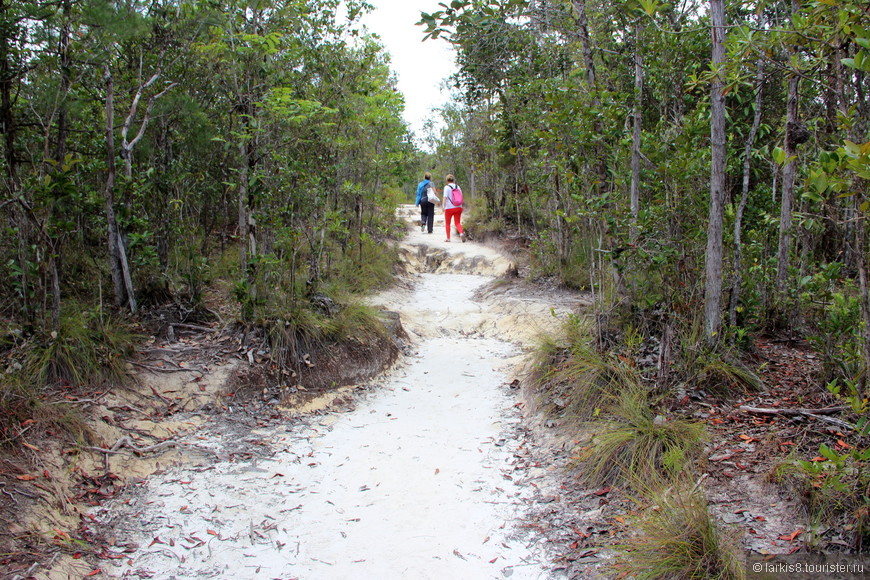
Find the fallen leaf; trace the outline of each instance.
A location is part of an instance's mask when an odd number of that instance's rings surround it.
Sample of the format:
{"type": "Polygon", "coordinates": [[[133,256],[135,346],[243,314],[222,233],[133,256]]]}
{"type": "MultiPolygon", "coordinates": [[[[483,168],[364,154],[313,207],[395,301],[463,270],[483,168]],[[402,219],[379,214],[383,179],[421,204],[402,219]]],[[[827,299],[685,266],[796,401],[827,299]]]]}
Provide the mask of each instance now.
{"type": "Polygon", "coordinates": [[[842,440],[838,440],[836,444],[841,447],[845,449],[850,449],[854,446],[848,444],[842,440]]]}
{"type": "Polygon", "coordinates": [[[750,436],[744,434],[740,434],[739,437],[741,439],[748,442],[756,441],[756,439],[750,436]]]}
{"type": "Polygon", "coordinates": [[[498,558],[498,556],[489,561],[490,564],[492,564],[496,562],[498,558]]]}
{"type": "Polygon", "coordinates": [[[594,495],[599,496],[603,496],[609,493],[612,489],[612,487],[608,486],[593,492],[594,495]]]}
{"type": "Polygon", "coordinates": [[[803,529],[798,529],[791,533],[792,534],[778,536],[778,539],[793,542],[795,538],[796,538],[803,533],[803,529]]]}
{"type": "Polygon", "coordinates": [[[826,458],[819,456],[817,456],[813,458],[810,460],[813,462],[821,462],[826,461],[826,458]]]}
{"type": "Polygon", "coordinates": [[[93,570],[84,576],[87,577],[91,577],[96,575],[102,572],[102,570],[98,568],[93,570]]]}
{"type": "Polygon", "coordinates": [[[23,481],[31,481],[36,479],[36,476],[35,476],[28,474],[22,474],[24,475],[20,475],[16,476],[16,479],[23,481]]]}
{"type": "Polygon", "coordinates": [[[615,516],[614,519],[616,521],[620,523],[620,524],[624,524],[625,523],[625,519],[621,516],[615,516]]]}
{"type": "Polygon", "coordinates": [[[43,451],[40,448],[34,445],[22,441],[22,445],[23,445],[28,448],[35,451],[39,452],[43,451]]]}
{"type": "Polygon", "coordinates": [[[214,536],[218,536],[219,535],[217,531],[211,529],[207,529],[207,534],[214,536]]]}

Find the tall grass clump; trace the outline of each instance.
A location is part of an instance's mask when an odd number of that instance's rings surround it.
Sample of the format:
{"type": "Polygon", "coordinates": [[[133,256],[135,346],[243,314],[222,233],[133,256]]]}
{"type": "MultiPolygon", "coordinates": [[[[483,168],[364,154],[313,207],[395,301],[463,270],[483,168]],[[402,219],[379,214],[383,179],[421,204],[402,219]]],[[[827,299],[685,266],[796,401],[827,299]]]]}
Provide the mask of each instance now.
{"type": "Polygon", "coordinates": [[[534,373],[540,406],[545,413],[571,421],[582,422],[600,414],[619,393],[637,384],[639,380],[633,368],[613,354],[601,354],[593,348],[588,322],[576,315],[569,315],[559,338],[545,337],[541,340],[535,362],[534,373]]]}
{"type": "Polygon", "coordinates": [[[762,391],[764,387],[763,381],[757,375],[738,360],[737,356],[725,348],[723,344],[710,345],[703,336],[701,323],[696,321],[691,328],[679,335],[679,346],[677,356],[677,369],[683,380],[683,384],[692,388],[702,389],[712,394],[723,396],[733,395],[735,391],[745,393],[762,391]]]}
{"type": "Polygon", "coordinates": [[[56,402],[46,403],[46,392],[57,386],[100,388],[108,384],[123,383],[128,377],[125,359],[131,353],[137,337],[126,324],[111,316],[71,305],[61,313],[56,330],[38,332],[6,348],[5,357],[10,363],[0,385],[0,443],[10,443],[15,440],[21,424],[33,419],[44,430],[52,426],[77,437],[88,432],[78,411],[56,402]]]}
{"type": "Polygon", "coordinates": [[[630,522],[637,533],[617,548],[619,553],[616,566],[621,572],[620,577],[630,577],[639,580],[741,580],[745,578],[744,566],[740,559],[738,547],[725,531],[716,524],[709,512],[707,502],[701,491],[685,486],[655,493],[651,497],[652,505],[647,507],[635,521],[630,522]]]}
{"type": "Polygon", "coordinates": [[[588,425],[588,430],[594,433],[590,443],[582,449],[577,459],[582,465],[581,479],[589,485],[626,484],[636,489],[672,481],[690,471],[700,455],[707,436],[703,424],[681,419],[667,419],[662,415],[655,415],[647,394],[638,384],[619,394],[615,403],[609,407],[608,414],[588,425]]]}
{"type": "Polygon", "coordinates": [[[385,337],[387,333],[384,323],[373,308],[362,304],[357,300],[351,298],[347,304],[341,304],[330,301],[330,309],[318,307],[311,303],[300,302],[285,311],[281,316],[263,321],[272,353],[272,359],[282,367],[289,368],[298,364],[306,354],[326,349],[331,345],[351,340],[361,342],[385,337]]]}
{"type": "Polygon", "coordinates": [[[39,387],[62,384],[77,386],[92,385],[124,381],[127,376],[125,357],[132,352],[136,337],[128,325],[112,316],[72,305],[61,314],[57,330],[45,331],[33,337],[25,352],[22,379],[25,384],[39,387]]]}

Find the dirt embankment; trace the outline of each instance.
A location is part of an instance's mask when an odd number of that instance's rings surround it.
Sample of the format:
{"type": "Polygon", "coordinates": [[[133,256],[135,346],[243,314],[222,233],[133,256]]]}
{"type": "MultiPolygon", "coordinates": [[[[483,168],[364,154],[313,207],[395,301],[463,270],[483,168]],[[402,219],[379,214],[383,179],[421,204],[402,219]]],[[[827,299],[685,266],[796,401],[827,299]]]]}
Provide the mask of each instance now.
{"type": "Polygon", "coordinates": [[[395,315],[384,313],[385,332],[373,332],[367,341],[354,340],[341,344],[310,345],[296,369],[276,371],[261,331],[179,324],[172,332],[158,332],[143,344],[129,364],[132,379],[128,384],[92,389],[67,389],[47,405],[69,406],[69,416],[85,434],[79,442],[59,432],[47,430],[40,438],[25,430],[0,462],[0,578],[79,578],[99,568],[99,558],[109,555],[112,538],[95,536],[89,523],[91,508],[173,465],[213,460],[214,452],[190,442],[205,425],[226,419],[244,422],[298,412],[294,407],[311,410],[337,400],[348,386],[380,373],[396,360],[407,339],[395,315]]]}

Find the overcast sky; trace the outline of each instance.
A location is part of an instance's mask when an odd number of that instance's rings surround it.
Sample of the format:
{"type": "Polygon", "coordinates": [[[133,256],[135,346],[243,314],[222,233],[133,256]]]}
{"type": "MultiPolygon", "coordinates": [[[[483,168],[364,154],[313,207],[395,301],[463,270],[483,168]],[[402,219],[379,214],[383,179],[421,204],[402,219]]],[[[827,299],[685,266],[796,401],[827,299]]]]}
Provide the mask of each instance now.
{"type": "Polygon", "coordinates": [[[422,128],[432,108],[444,104],[449,97],[447,93],[440,90],[441,81],[454,72],[453,53],[447,42],[441,39],[423,41],[423,27],[414,25],[420,20],[421,11],[430,13],[439,9],[437,0],[369,0],[376,10],[362,19],[371,32],[379,35],[383,44],[391,56],[391,68],[397,73],[399,90],[404,94],[406,103],[405,119],[418,137],[422,135],[422,128]]]}

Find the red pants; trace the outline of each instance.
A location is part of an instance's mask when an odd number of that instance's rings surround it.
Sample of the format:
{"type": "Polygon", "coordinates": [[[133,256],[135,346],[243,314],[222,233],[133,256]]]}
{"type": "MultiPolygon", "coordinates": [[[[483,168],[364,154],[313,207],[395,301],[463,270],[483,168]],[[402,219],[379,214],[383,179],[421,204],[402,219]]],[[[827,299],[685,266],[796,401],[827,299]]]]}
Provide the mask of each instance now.
{"type": "Polygon", "coordinates": [[[460,222],[461,212],[462,214],[462,207],[456,208],[445,209],[444,213],[446,225],[446,236],[449,241],[451,233],[451,219],[455,219],[455,228],[460,235],[464,232],[460,222]]]}

